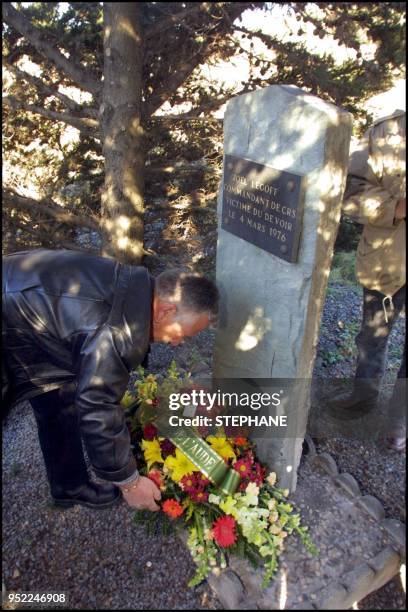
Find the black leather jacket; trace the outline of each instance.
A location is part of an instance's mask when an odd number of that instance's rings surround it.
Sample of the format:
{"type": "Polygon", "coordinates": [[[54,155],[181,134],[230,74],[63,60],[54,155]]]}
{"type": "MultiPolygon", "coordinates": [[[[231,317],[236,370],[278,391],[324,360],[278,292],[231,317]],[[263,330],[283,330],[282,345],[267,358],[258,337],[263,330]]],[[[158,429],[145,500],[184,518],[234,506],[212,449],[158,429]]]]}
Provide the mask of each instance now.
{"type": "Polygon", "coordinates": [[[109,481],[121,481],[130,476],[137,467],[131,451],[129,435],[122,409],[119,404],[128,384],[130,370],[142,362],[149,348],[151,316],[154,281],[145,268],[123,265],[111,259],[73,251],[54,251],[42,249],[12,254],[3,258],[3,372],[7,377],[6,391],[8,402],[20,401],[68,384],[75,385],[75,401],[78,408],[81,431],[91,464],[97,476],[109,481]]]}

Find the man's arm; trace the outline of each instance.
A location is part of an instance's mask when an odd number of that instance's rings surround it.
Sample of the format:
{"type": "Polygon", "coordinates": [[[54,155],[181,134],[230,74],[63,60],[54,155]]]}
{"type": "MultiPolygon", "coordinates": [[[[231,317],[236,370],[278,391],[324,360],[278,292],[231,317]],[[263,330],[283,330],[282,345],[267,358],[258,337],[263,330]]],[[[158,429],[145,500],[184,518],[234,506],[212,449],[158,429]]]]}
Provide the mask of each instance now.
{"type": "Polygon", "coordinates": [[[120,404],[129,380],[129,372],[120,356],[114,340],[112,329],[106,325],[87,337],[82,345],[77,370],[78,385],[76,398],[80,419],[80,426],[91,464],[98,477],[112,482],[125,480],[135,473],[137,465],[130,448],[130,436],[127,428],[123,409],[120,404]]]}
{"type": "Polygon", "coordinates": [[[130,446],[130,436],[127,428],[123,409],[120,402],[125,392],[129,378],[129,372],[120,355],[114,339],[112,328],[106,325],[86,339],[81,348],[78,371],[78,386],[76,400],[80,417],[80,426],[89,458],[96,475],[119,486],[128,504],[134,508],[156,511],[160,509],[154,500],[159,500],[161,496],[158,488],[150,479],[140,476],[130,446]]]}

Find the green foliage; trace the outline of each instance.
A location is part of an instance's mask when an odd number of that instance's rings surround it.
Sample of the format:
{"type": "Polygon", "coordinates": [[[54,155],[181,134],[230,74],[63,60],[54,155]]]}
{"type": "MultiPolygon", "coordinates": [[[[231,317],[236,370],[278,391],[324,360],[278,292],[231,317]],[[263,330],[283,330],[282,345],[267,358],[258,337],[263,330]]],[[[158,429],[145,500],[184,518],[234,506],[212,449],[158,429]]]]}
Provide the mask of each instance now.
{"type": "Polygon", "coordinates": [[[334,253],[332,263],[329,282],[337,282],[349,285],[357,285],[357,280],[355,274],[355,252],[353,251],[348,252],[344,251],[339,251],[334,253]]]}
{"type": "Polygon", "coordinates": [[[341,251],[351,251],[355,252],[357,248],[363,228],[363,226],[347,217],[342,215],[334,248],[334,252],[341,251]]]}
{"type": "Polygon", "coordinates": [[[336,348],[336,349],[329,350],[323,349],[321,352],[321,357],[323,361],[324,362],[330,365],[341,362],[343,359],[343,357],[336,348]]]}

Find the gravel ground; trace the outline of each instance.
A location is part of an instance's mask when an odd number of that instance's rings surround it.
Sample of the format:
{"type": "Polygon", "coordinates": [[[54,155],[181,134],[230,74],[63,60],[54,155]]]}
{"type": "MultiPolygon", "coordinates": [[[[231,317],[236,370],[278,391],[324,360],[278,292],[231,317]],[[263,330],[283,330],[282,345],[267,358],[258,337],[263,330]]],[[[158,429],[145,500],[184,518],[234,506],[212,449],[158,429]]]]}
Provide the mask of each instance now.
{"type": "Polygon", "coordinates": [[[218,605],[206,583],[194,590],[188,588],[187,583],[194,573],[189,553],[176,536],[147,536],[143,527],[133,523],[134,512],[122,501],[115,507],[97,511],[78,506],[64,510],[54,509],[49,503],[48,486],[36,432],[35,420],[29,404],[25,402],[14,407],[3,425],[3,580],[8,591],[16,591],[67,593],[69,606],[75,609],[215,609],[218,605]]]}
{"type": "MultiPolygon", "coordinates": [[[[388,450],[378,443],[340,438],[315,440],[318,452],[328,452],[333,456],[341,472],[349,472],[355,477],[363,494],[369,494],[379,498],[386,511],[386,516],[406,522],[405,501],[405,454],[388,450]]],[[[352,377],[355,371],[356,353],[353,330],[359,329],[362,316],[362,289],[336,283],[330,285],[322,317],[322,324],[315,365],[315,375],[322,377],[352,377]]],[[[360,602],[358,608],[367,610],[384,609],[405,609],[405,596],[399,576],[386,585],[360,602]]],[[[384,378],[383,390],[385,394],[389,393],[398,371],[403,350],[405,333],[405,313],[401,313],[390,335],[387,366],[384,378]]]]}
{"type": "MultiPolygon", "coordinates": [[[[13,409],[3,425],[3,579],[7,589],[17,591],[65,591],[69,596],[69,604],[75,609],[221,609],[206,583],[194,590],[188,589],[186,585],[193,572],[189,554],[176,537],[147,536],[142,527],[133,524],[133,511],[123,503],[114,508],[96,512],[80,507],[63,511],[53,509],[48,503],[48,487],[36,433],[35,421],[28,403],[23,403],[13,409]]],[[[352,440],[334,439],[318,442],[318,451],[326,450],[334,456],[341,471],[348,471],[357,479],[364,493],[371,493],[380,499],[387,511],[387,516],[405,520],[404,501],[404,456],[385,451],[374,444],[362,444],[352,440]]],[[[352,324],[358,325],[361,317],[361,293],[336,283],[330,287],[324,310],[315,373],[320,376],[336,377],[352,376],[355,363],[350,330],[352,324]],[[337,354],[345,343],[349,348],[337,360],[337,354]]],[[[200,373],[210,370],[214,331],[201,332],[191,343],[175,348],[153,344],[148,370],[163,374],[173,358],[183,368],[200,373]]],[[[359,603],[359,609],[405,609],[401,581],[397,578],[359,603]]],[[[396,373],[404,335],[404,320],[402,316],[397,322],[390,338],[390,351],[387,376],[392,377],[396,373]]]]}

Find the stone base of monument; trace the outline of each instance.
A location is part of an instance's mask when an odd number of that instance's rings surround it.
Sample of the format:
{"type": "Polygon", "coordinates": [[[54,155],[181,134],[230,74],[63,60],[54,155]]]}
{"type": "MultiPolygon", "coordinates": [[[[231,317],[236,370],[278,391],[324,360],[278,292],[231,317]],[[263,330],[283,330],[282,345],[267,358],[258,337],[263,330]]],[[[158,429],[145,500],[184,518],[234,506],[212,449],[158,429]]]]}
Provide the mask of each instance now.
{"type": "Polygon", "coordinates": [[[261,589],[262,569],[255,569],[243,559],[230,556],[229,567],[218,575],[211,574],[207,580],[225,609],[283,609],[298,610],[315,609],[319,610],[348,609],[373,591],[381,587],[398,574],[405,555],[405,526],[397,520],[387,519],[381,503],[374,497],[362,494],[355,479],[348,473],[339,474],[334,459],[326,453],[316,454],[313,443],[309,440],[309,453],[300,466],[297,488],[290,498],[301,512],[303,523],[308,525],[313,540],[319,550],[319,557],[314,557],[305,550],[299,540],[294,536],[287,538],[285,551],[281,554],[279,570],[268,588],[261,589]]]}

